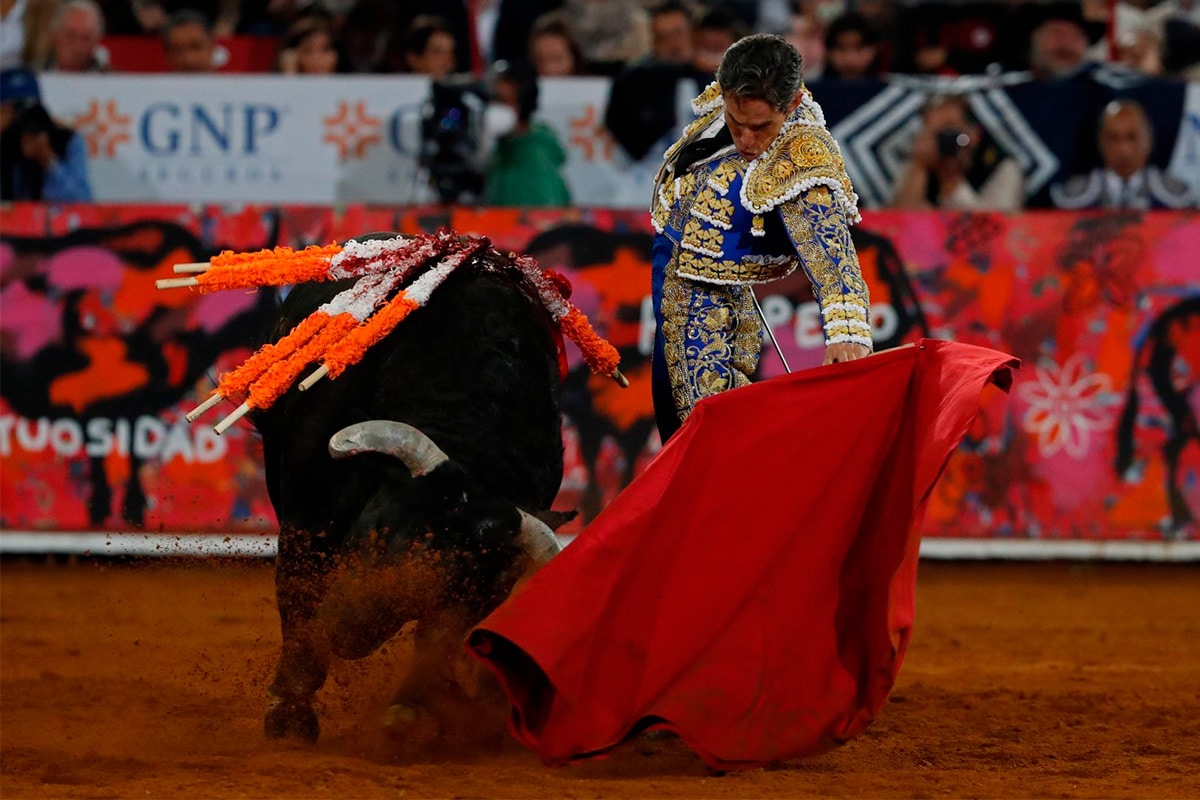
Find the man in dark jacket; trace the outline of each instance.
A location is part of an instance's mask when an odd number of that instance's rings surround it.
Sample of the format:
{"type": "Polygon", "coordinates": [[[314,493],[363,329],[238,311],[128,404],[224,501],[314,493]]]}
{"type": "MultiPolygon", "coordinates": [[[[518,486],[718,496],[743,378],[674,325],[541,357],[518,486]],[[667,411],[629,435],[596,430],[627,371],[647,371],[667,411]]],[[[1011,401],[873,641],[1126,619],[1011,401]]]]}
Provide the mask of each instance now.
{"type": "Polygon", "coordinates": [[[73,130],[54,121],[42,104],[37,79],[32,71],[22,68],[13,68],[0,71],[0,199],[9,201],[24,200],[55,202],[91,201],[92,197],[87,175],[86,143],[73,130]]]}

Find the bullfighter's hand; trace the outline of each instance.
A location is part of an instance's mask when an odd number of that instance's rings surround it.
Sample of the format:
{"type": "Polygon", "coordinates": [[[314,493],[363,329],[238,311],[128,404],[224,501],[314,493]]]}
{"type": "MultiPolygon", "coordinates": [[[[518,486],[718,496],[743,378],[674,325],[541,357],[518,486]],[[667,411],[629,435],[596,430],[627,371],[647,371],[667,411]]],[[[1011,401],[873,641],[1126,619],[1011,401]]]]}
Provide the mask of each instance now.
{"type": "Polygon", "coordinates": [[[825,351],[824,364],[838,363],[860,359],[870,355],[870,349],[862,345],[850,342],[838,342],[827,346],[825,351]]]}

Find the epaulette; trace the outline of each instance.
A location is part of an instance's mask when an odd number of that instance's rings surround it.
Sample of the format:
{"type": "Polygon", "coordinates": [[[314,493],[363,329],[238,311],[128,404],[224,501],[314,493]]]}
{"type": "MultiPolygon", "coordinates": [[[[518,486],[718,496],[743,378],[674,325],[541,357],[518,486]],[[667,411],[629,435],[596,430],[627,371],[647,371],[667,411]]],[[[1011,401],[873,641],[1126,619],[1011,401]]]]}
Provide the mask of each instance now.
{"type": "MultiPolygon", "coordinates": [[[[748,166],[739,197],[745,209],[760,215],[796,198],[803,192],[821,185],[829,188],[850,223],[861,221],[857,197],[847,173],[840,149],[826,127],[823,112],[805,88],[801,102],[787,119],[771,147],[748,166]]],[[[724,114],[724,103],[719,84],[712,82],[691,104],[697,116],[685,129],[682,136],[664,153],[664,162],[656,177],[654,209],[659,209],[659,193],[672,178],[675,160],[681,150],[716,122],[724,114]]]]}
{"type": "Polygon", "coordinates": [[[1178,177],[1154,167],[1149,167],[1147,171],[1147,186],[1152,196],[1161,206],[1171,209],[1194,208],[1197,203],[1197,199],[1190,185],[1178,177]]]}
{"type": "Polygon", "coordinates": [[[1102,205],[1104,188],[1102,171],[1097,169],[1087,173],[1073,176],[1061,184],[1055,184],[1050,187],[1050,198],[1055,208],[1067,210],[1097,208],[1102,205]]]}
{"type": "Polygon", "coordinates": [[[822,111],[806,91],[803,99],[769,149],[749,165],[742,185],[741,198],[744,208],[758,214],[765,213],[817,186],[825,186],[830,189],[849,222],[859,222],[858,198],[847,174],[844,161],[837,144],[825,126],[822,111]]]}

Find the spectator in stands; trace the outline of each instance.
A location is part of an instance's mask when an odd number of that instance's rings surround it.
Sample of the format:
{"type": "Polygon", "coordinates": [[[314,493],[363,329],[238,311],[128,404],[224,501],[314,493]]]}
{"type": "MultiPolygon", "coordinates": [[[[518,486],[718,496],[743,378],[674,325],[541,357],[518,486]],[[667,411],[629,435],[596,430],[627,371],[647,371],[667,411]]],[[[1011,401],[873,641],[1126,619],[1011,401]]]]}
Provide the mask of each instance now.
{"type": "Polygon", "coordinates": [[[1152,8],[1150,12],[1160,14],[1163,43],[1163,57],[1164,69],[1167,75],[1180,77],[1190,81],[1200,81],[1200,0],[1165,0],[1152,8]]]}
{"type": "Polygon", "coordinates": [[[199,12],[185,9],[176,13],[168,19],[162,30],[162,37],[166,62],[171,72],[183,74],[199,74],[213,72],[217,66],[214,61],[215,43],[212,31],[207,19],[199,12]]]}
{"type": "Polygon", "coordinates": [[[694,26],[690,9],[678,0],[667,0],[650,9],[651,48],[652,59],[659,62],[684,65],[692,61],[694,52],[694,26]]]}
{"type": "Polygon", "coordinates": [[[654,159],[677,137],[681,123],[677,108],[684,106],[712,80],[712,74],[697,70],[694,65],[693,25],[688,7],[677,0],[665,0],[651,10],[654,48],[650,57],[636,61],[618,74],[612,82],[605,114],[605,126],[622,149],[636,162],[650,155],[654,159]]]}
{"type": "Polygon", "coordinates": [[[1107,105],[1100,118],[1098,141],[1102,165],[1085,174],[1074,176],[1063,184],[1052,186],[1050,192],[1051,200],[1058,209],[1098,209],[1148,210],[1197,207],[1197,199],[1193,190],[1186,183],[1149,163],[1153,140],[1152,126],[1143,108],[1133,100],[1116,100],[1107,105]]]}
{"type": "Polygon", "coordinates": [[[0,70],[0,200],[10,201],[25,200],[52,202],[90,201],[92,197],[87,174],[86,146],[82,138],[71,129],[53,120],[42,103],[36,74],[24,67],[0,70]]]}
{"type": "Polygon", "coordinates": [[[564,77],[584,74],[586,70],[582,49],[561,13],[551,12],[539,18],[531,31],[529,43],[529,61],[539,77],[564,77]]]}
{"type": "Polygon", "coordinates": [[[714,76],[726,49],[747,34],[744,25],[738,16],[722,9],[715,9],[704,13],[696,24],[693,39],[693,65],[698,71],[714,76]]]}
{"type": "MultiPolygon", "coordinates": [[[[802,55],[805,79],[811,81],[822,76],[824,72],[825,56],[825,38],[829,22],[840,13],[840,4],[826,0],[791,0],[791,8],[787,28],[781,33],[802,55]]],[[[765,14],[768,7],[764,6],[765,14]]]]}
{"type": "Polygon", "coordinates": [[[904,11],[898,41],[895,67],[897,71],[931,75],[983,74],[993,63],[1002,61],[999,45],[1000,34],[1007,9],[1004,4],[996,2],[943,2],[920,2],[904,11]]]}
{"type": "Polygon", "coordinates": [[[511,108],[516,114],[515,128],[497,139],[486,176],[486,196],[489,204],[499,206],[534,206],[545,207],[570,206],[570,193],[561,174],[567,155],[553,129],[534,118],[538,103],[538,78],[529,67],[503,65],[495,76],[492,88],[495,101],[511,108]]]}
{"type": "Polygon", "coordinates": [[[1161,76],[1166,72],[1163,61],[1164,44],[1161,32],[1153,26],[1148,24],[1135,26],[1130,30],[1120,35],[1117,41],[1117,61],[1122,64],[1147,76],[1161,76]]]}
{"type": "Polygon", "coordinates": [[[455,50],[455,38],[442,18],[430,15],[423,15],[415,18],[409,25],[400,41],[403,70],[409,73],[428,76],[434,80],[442,80],[454,72],[456,67],[455,50]]]}
{"type": "Polygon", "coordinates": [[[879,56],[879,37],[872,24],[862,14],[851,12],[842,15],[832,21],[827,29],[825,41],[825,65],[823,77],[850,80],[881,77],[883,73],[879,56]]]}
{"type": "Polygon", "coordinates": [[[58,8],[50,27],[50,54],[37,66],[43,70],[67,72],[102,72],[108,69],[107,52],[99,45],[104,35],[104,18],[99,5],[93,0],[69,0],[58,8]]]}
{"type": "Polygon", "coordinates": [[[185,12],[192,12],[202,18],[211,38],[223,38],[231,36],[235,33],[242,0],[139,0],[132,3],[135,16],[144,33],[163,35],[174,18],[185,12]]]}
{"type": "Polygon", "coordinates": [[[1200,78],[1200,33],[1200,3],[1195,0],[1165,0],[1152,4],[1120,0],[1115,4],[1114,25],[1119,61],[1147,75],[1163,75],[1193,79],[1200,78]]]}
{"type": "Polygon", "coordinates": [[[1085,20],[1079,3],[1054,3],[1041,12],[1030,36],[1029,68],[1036,80],[1045,81],[1067,78],[1077,73],[1089,63],[1086,56],[1089,40],[1085,20]]]}
{"type": "Polygon", "coordinates": [[[424,15],[436,15],[444,21],[455,41],[455,72],[482,75],[499,61],[514,64],[526,61],[531,30],[539,16],[561,7],[563,0],[406,0],[401,5],[401,25],[407,24],[405,20],[424,15]]]}
{"type": "Polygon", "coordinates": [[[359,74],[382,71],[401,72],[406,70],[401,43],[408,24],[399,25],[398,5],[390,0],[360,0],[349,8],[338,31],[343,57],[343,65],[347,72],[359,74]]]}
{"type": "Polygon", "coordinates": [[[277,61],[277,71],[286,74],[317,75],[333,74],[339,70],[339,55],[334,45],[333,32],[328,17],[316,14],[302,17],[295,22],[282,39],[277,61]]]}
{"type": "Polygon", "coordinates": [[[597,74],[614,75],[627,65],[647,56],[651,50],[650,16],[638,0],[566,0],[565,12],[576,38],[580,43],[591,71],[597,74]]]}
{"type": "Polygon", "coordinates": [[[926,209],[1016,211],[1023,207],[1024,187],[1023,174],[1017,162],[1002,151],[986,134],[969,110],[967,99],[961,95],[940,95],[932,98],[923,109],[922,124],[914,139],[909,160],[903,165],[894,193],[892,206],[901,209],[926,209]]]}
{"type": "Polygon", "coordinates": [[[46,34],[55,11],[55,0],[0,0],[0,68],[4,68],[35,64],[44,57],[48,48],[46,34]]]}

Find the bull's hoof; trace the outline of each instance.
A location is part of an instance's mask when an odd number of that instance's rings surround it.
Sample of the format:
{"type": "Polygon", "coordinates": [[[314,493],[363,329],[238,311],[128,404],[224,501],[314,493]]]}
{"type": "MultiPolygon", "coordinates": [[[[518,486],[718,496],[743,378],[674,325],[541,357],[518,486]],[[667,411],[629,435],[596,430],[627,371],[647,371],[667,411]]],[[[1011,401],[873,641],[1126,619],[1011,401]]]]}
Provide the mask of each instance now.
{"type": "Polygon", "coordinates": [[[293,738],[315,743],[319,737],[320,727],[318,718],[311,705],[279,701],[275,701],[269,708],[264,718],[264,732],[267,737],[277,739],[293,738]]]}
{"type": "Polygon", "coordinates": [[[388,729],[401,727],[417,722],[421,716],[421,710],[415,706],[402,703],[395,703],[385,711],[382,725],[388,729]]]}
{"type": "Polygon", "coordinates": [[[440,721],[426,709],[420,706],[403,703],[394,703],[384,713],[382,724],[383,731],[390,740],[402,746],[402,752],[411,755],[433,752],[438,746],[442,736],[442,727],[440,721]]]}

